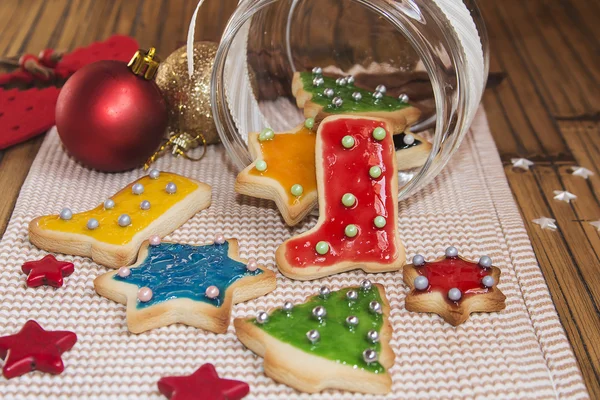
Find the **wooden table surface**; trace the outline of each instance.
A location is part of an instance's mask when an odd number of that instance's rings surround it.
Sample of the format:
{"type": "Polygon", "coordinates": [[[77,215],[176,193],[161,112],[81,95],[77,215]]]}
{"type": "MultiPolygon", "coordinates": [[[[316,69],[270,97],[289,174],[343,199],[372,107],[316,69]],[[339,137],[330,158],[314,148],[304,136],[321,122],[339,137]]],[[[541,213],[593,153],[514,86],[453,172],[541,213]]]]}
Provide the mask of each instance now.
{"type": "MultiPolygon", "coordinates": [[[[491,45],[491,71],[503,79],[485,92],[483,101],[509,183],[520,209],[537,257],[559,314],[575,353],[592,398],[600,398],[600,234],[589,222],[600,219],[600,2],[595,0],[479,0],[488,28],[491,45]],[[530,221],[541,216],[555,218],[561,230],[554,232],[541,229],[530,221]],[[514,157],[525,157],[537,163],[529,172],[513,169],[510,160],[514,157]],[[569,204],[553,200],[553,192],[556,188],[578,194],[578,199],[569,204]],[[581,165],[595,172],[595,176],[587,180],[570,175],[569,167],[581,165]]],[[[70,49],[104,39],[114,32],[134,36],[143,48],[155,45],[166,56],[185,40],[187,25],[197,0],[1,0],[0,5],[0,56],[14,56],[47,48],[70,49]]],[[[43,139],[39,137],[0,153],[0,235],[4,232],[22,184],[43,139]]],[[[218,41],[227,19],[238,0],[207,0],[198,22],[196,39],[218,41]]]]}

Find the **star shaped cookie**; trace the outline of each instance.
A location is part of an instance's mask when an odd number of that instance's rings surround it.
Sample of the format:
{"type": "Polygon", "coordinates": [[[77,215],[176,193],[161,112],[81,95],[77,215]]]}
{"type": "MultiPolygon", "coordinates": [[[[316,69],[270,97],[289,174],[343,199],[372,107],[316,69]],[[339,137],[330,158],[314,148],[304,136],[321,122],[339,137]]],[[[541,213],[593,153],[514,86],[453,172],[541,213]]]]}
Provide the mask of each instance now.
{"type": "Polygon", "coordinates": [[[100,275],[94,282],[96,292],[102,296],[127,306],[127,322],[129,330],[134,333],[140,333],[152,329],[176,323],[181,323],[219,333],[226,332],[230,319],[232,305],[261,296],[275,289],[276,281],[274,273],[259,266],[255,260],[243,261],[238,257],[238,244],[236,239],[225,240],[220,234],[213,243],[202,245],[194,245],[165,242],[144,243],[134,265],[100,275]]]}
{"type": "Polygon", "coordinates": [[[250,196],[274,201],[287,224],[293,226],[302,220],[317,205],[317,188],[315,166],[315,140],[316,134],[311,130],[315,122],[309,118],[304,124],[289,132],[275,133],[270,129],[266,129],[259,133],[250,133],[248,139],[249,149],[254,161],[237,176],[235,187],[236,192],[250,196]]]}
{"type": "Polygon", "coordinates": [[[406,298],[406,307],[407,311],[435,313],[439,315],[447,322],[455,326],[459,325],[468,319],[469,315],[474,312],[491,312],[500,311],[505,308],[505,296],[497,287],[500,277],[500,269],[493,266],[491,258],[483,255],[478,262],[469,261],[459,256],[456,247],[448,247],[443,257],[429,263],[420,255],[413,256],[413,263],[404,266],[404,281],[411,289],[406,298]]]}
{"type": "Polygon", "coordinates": [[[59,374],[65,369],[60,355],[72,348],[77,340],[76,334],[69,331],[45,331],[36,321],[28,320],[17,334],[0,337],[0,359],[4,359],[3,374],[7,379],[14,378],[35,370],[53,374],[59,374]]]}
{"type": "Polygon", "coordinates": [[[189,400],[193,399],[214,400],[240,400],[248,394],[250,389],[247,383],[240,381],[220,378],[215,368],[212,364],[207,363],[203,365],[191,375],[187,376],[178,376],[164,377],[159,380],[158,385],[159,391],[170,400],[189,400]]]}
{"type": "Polygon", "coordinates": [[[28,287],[36,287],[44,285],[48,285],[57,288],[62,287],[63,283],[63,278],[71,275],[74,271],[74,263],[59,261],[52,255],[48,255],[39,260],[26,262],[22,266],[22,272],[28,275],[26,282],[28,287]]]}

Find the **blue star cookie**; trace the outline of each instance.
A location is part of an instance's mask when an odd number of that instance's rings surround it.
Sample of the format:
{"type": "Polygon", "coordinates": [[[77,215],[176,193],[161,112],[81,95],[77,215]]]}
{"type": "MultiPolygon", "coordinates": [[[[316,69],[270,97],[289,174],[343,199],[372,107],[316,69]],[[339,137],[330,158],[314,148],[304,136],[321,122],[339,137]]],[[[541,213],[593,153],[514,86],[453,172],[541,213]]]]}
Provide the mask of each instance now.
{"type": "Polygon", "coordinates": [[[246,301],[263,295],[275,289],[276,281],[274,273],[258,265],[253,259],[247,262],[238,258],[238,240],[230,239],[216,244],[194,245],[165,242],[155,245],[145,242],[139,253],[137,262],[130,267],[123,267],[117,271],[112,271],[98,277],[94,282],[96,292],[105,298],[127,305],[127,326],[131,332],[138,333],[175,323],[181,323],[219,333],[224,333],[227,329],[233,304],[246,301]]]}

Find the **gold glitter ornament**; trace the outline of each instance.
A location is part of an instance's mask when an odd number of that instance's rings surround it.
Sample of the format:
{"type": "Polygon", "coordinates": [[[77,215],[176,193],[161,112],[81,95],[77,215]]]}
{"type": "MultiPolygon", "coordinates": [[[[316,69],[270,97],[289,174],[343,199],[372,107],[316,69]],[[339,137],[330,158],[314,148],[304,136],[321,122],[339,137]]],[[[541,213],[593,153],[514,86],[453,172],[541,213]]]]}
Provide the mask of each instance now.
{"type": "Polygon", "coordinates": [[[215,56],[218,45],[212,42],[195,42],[194,47],[194,72],[192,76],[188,77],[186,46],[181,47],[170,55],[161,63],[155,80],[167,104],[169,112],[168,129],[169,135],[184,133],[193,138],[201,132],[208,144],[218,143],[220,140],[215,126],[210,103],[210,86],[212,70],[215,56]]]}

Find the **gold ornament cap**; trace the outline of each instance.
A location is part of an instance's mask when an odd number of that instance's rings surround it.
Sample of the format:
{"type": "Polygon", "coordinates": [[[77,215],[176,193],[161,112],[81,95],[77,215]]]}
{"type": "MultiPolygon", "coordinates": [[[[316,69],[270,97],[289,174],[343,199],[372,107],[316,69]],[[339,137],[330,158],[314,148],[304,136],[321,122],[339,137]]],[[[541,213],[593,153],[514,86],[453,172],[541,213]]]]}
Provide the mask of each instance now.
{"type": "Polygon", "coordinates": [[[156,75],[160,63],[160,59],[156,55],[156,49],[152,46],[148,51],[140,49],[137,51],[127,65],[132,72],[136,75],[140,76],[147,80],[152,80],[156,75]]]}

